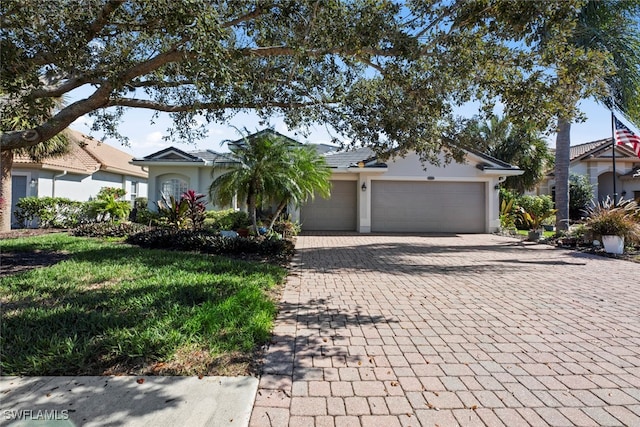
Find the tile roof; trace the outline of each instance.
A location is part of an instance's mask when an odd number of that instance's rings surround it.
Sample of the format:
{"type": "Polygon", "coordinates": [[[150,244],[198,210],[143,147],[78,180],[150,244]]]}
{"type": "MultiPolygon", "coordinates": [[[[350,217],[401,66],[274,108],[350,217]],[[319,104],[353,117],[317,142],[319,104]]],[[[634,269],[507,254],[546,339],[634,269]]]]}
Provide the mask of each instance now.
{"type": "Polygon", "coordinates": [[[571,146],[570,149],[570,162],[590,152],[594,151],[607,145],[607,144],[611,144],[611,138],[594,141],[585,143],[571,146]]]}
{"type": "Polygon", "coordinates": [[[326,161],[329,166],[333,168],[340,167],[347,167],[356,165],[359,161],[365,161],[374,158],[376,154],[370,148],[364,147],[348,151],[328,152],[325,156],[326,161]]]}
{"type": "Polygon", "coordinates": [[[132,156],[107,144],[103,143],[74,130],[67,129],[70,141],[69,153],[56,158],[50,158],[37,162],[32,161],[28,156],[16,156],[14,163],[42,168],[86,174],[92,174],[99,170],[143,178],[147,178],[148,174],[139,166],[131,165],[132,156]]]}

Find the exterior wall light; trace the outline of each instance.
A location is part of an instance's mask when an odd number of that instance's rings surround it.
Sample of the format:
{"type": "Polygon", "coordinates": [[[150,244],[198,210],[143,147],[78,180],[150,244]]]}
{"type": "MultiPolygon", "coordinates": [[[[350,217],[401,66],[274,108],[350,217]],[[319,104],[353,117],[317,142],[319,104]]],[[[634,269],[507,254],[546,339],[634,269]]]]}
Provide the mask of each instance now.
{"type": "Polygon", "coordinates": [[[364,192],[366,192],[367,188],[366,183],[363,183],[361,187],[361,190],[364,192]]]}

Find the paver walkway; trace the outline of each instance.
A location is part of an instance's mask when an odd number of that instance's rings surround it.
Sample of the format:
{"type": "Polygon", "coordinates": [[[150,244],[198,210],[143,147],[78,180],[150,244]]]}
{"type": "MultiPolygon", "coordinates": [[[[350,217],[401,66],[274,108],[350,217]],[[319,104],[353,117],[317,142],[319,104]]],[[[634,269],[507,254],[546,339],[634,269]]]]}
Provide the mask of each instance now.
{"type": "Polygon", "coordinates": [[[471,235],[446,237],[343,235],[339,236],[299,236],[297,265],[286,285],[272,343],[268,349],[250,426],[464,426],[570,426],[640,426],[640,264],[581,254],[540,245],[528,245],[509,238],[487,235],[471,235]]]}

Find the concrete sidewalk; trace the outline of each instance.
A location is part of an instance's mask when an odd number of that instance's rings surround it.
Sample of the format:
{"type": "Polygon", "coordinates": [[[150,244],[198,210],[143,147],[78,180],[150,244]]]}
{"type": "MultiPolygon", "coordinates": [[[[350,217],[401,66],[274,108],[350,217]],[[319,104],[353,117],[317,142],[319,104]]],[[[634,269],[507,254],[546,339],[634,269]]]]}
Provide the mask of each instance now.
{"type": "Polygon", "coordinates": [[[296,266],[288,278],[270,347],[267,352],[250,425],[256,427],[351,427],[444,426],[640,426],[640,265],[491,235],[433,236],[351,235],[306,235],[298,236],[296,266]]]}
{"type": "Polygon", "coordinates": [[[201,427],[244,426],[248,424],[259,381],[253,377],[169,377],[152,376],[148,377],[115,376],[94,377],[1,377],[0,382],[0,426],[80,426],[95,427],[114,426],[141,427],[188,426],[201,427]],[[57,420],[46,423],[41,420],[57,420]]]}

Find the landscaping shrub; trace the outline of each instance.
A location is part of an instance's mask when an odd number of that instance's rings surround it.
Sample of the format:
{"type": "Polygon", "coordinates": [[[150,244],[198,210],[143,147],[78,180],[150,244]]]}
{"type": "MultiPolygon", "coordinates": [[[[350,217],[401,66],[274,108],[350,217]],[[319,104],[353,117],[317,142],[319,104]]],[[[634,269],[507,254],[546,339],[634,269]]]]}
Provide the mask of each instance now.
{"type": "Polygon", "coordinates": [[[75,236],[92,237],[123,237],[142,232],[147,231],[148,227],[142,224],[126,222],[117,223],[105,222],[99,223],[90,223],[81,225],[72,230],[72,234],[75,236]]]}
{"type": "Polygon", "coordinates": [[[255,238],[229,238],[223,237],[216,233],[202,230],[195,231],[191,230],[180,230],[165,228],[159,228],[128,236],[126,242],[146,248],[194,251],[213,254],[231,254],[250,253],[276,255],[292,249],[292,243],[286,240],[255,238]]]}
{"type": "Polygon", "coordinates": [[[124,200],[120,200],[126,193],[124,189],[113,187],[102,187],[94,200],[86,202],[91,220],[96,222],[124,220],[127,219],[131,210],[131,206],[129,202],[124,200]]]}
{"type": "Polygon", "coordinates": [[[206,214],[207,222],[214,228],[218,230],[235,230],[241,228],[246,228],[251,224],[247,213],[243,211],[237,211],[233,209],[226,209],[228,210],[214,211],[207,211],[206,214]]]}
{"type": "Polygon", "coordinates": [[[587,176],[582,175],[570,174],[569,191],[569,217],[573,220],[579,220],[584,216],[593,196],[593,188],[587,176]]]}
{"type": "Polygon", "coordinates": [[[273,226],[273,231],[279,234],[285,238],[291,238],[298,235],[301,230],[300,224],[287,219],[285,220],[280,220],[275,222],[273,226]]]}
{"type": "Polygon", "coordinates": [[[33,221],[38,228],[67,228],[75,226],[87,220],[87,213],[82,202],[72,201],[66,198],[39,197],[24,197],[19,200],[16,205],[16,219],[22,227],[28,227],[33,221]]]}

